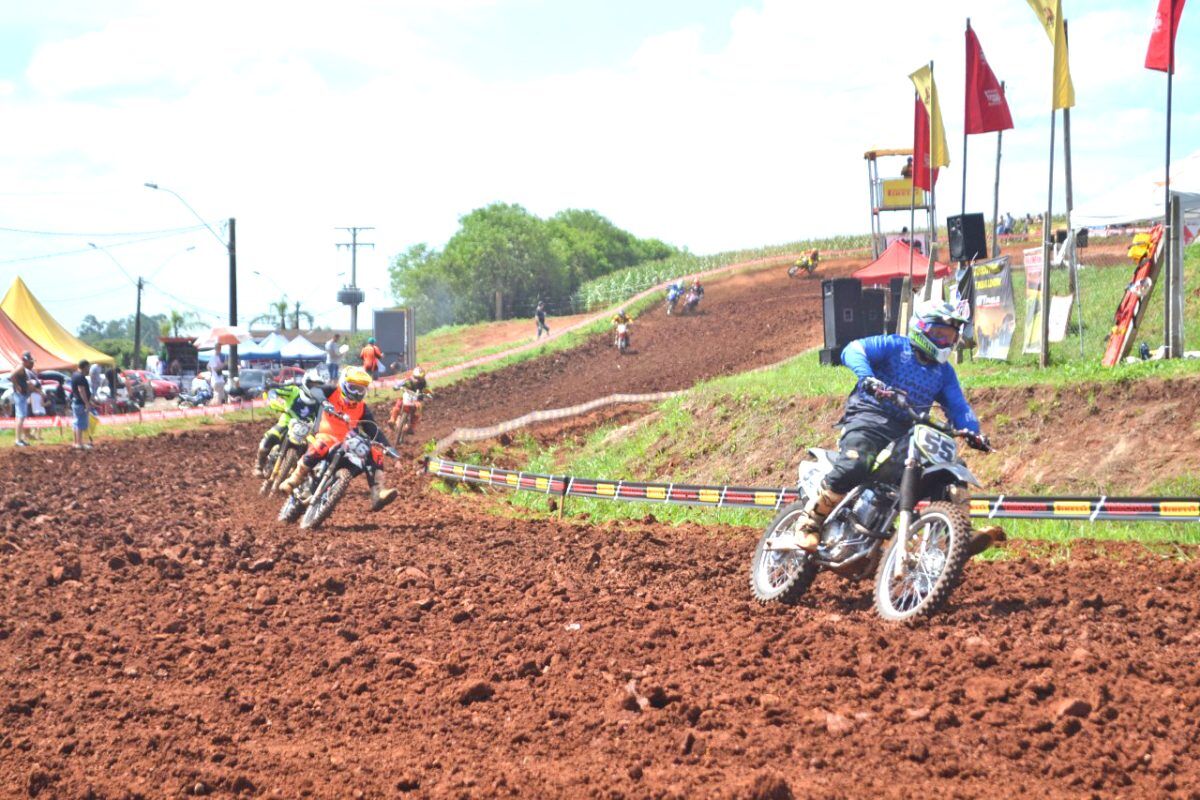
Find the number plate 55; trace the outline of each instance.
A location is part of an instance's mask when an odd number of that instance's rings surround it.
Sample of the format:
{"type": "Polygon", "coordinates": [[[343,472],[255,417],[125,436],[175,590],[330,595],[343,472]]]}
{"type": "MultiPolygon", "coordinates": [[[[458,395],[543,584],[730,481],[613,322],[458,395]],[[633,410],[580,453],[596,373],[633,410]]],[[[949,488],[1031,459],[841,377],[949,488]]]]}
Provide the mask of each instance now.
{"type": "Polygon", "coordinates": [[[918,449],[930,462],[937,463],[954,462],[957,457],[957,443],[953,438],[945,435],[934,429],[923,426],[916,426],[914,433],[915,441],[918,449]]]}

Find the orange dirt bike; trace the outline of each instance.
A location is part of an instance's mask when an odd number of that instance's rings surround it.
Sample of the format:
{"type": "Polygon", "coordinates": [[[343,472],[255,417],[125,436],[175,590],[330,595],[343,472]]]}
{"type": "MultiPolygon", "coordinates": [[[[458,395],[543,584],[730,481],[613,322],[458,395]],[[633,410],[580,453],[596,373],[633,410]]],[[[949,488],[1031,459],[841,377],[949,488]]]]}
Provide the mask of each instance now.
{"type": "Polygon", "coordinates": [[[939,423],[911,409],[903,392],[879,387],[871,393],[908,412],[915,425],[880,453],[869,479],[847,494],[823,522],[819,547],[814,553],[799,548],[800,533],[795,528],[810,498],[820,491],[822,479],[833,468],[832,451],[814,448],[809,451],[815,460],[801,462],[799,474],[799,500],[783,507],[762,534],[751,559],[750,582],[754,597],[762,603],[794,604],[806,593],[819,571],[828,570],[855,582],[875,573],[875,609],[886,621],[901,622],[931,614],[942,606],[959,581],[968,558],[993,543],[986,533],[974,534],[969,516],[969,486],[979,483],[959,457],[956,437],[962,437],[975,449],[991,451],[988,438],[939,423]]]}
{"type": "Polygon", "coordinates": [[[432,397],[431,393],[425,392],[417,392],[410,389],[402,389],[401,410],[396,419],[393,427],[394,439],[397,447],[401,444],[404,438],[410,432],[410,427],[413,420],[419,412],[425,401],[432,397]]]}
{"type": "MultiPolygon", "coordinates": [[[[376,474],[383,466],[385,456],[399,459],[399,454],[394,449],[372,440],[379,427],[371,420],[359,420],[358,424],[352,428],[343,441],[331,447],[327,455],[286,499],[277,517],[281,522],[293,522],[300,517],[300,529],[305,530],[316,530],[327,520],[344,496],[354,478],[360,475],[367,475],[369,482],[373,482],[376,474]]],[[[337,412],[333,406],[327,404],[322,411],[326,414],[333,414],[352,424],[350,418],[337,412]]]]}

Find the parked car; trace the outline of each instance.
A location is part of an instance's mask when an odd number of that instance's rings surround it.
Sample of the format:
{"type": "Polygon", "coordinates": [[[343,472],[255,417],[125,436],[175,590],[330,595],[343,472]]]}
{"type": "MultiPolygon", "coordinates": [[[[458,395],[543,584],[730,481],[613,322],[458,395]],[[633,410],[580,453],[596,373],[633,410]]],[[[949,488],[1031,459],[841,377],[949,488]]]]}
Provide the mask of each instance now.
{"type": "Polygon", "coordinates": [[[261,395],[271,384],[269,373],[265,369],[251,368],[246,368],[238,370],[238,390],[231,389],[229,394],[252,399],[261,395]]]}
{"type": "Polygon", "coordinates": [[[179,395],[179,387],[175,382],[164,379],[147,370],[124,370],[122,374],[130,374],[137,378],[140,383],[148,383],[152,390],[153,398],[165,398],[169,400],[174,399],[179,395]]]}
{"type": "Polygon", "coordinates": [[[297,378],[301,378],[305,373],[304,368],[293,366],[284,366],[277,369],[271,374],[270,378],[273,383],[277,385],[282,385],[295,382],[297,378]]]}

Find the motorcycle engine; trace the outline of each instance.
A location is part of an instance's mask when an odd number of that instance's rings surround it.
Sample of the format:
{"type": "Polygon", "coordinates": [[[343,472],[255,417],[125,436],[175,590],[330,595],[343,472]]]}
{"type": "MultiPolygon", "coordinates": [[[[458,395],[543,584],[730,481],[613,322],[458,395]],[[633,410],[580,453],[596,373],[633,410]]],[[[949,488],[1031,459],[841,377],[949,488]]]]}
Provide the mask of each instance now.
{"type": "Polygon", "coordinates": [[[856,524],[870,530],[878,520],[881,510],[878,506],[876,493],[869,488],[862,490],[852,503],[842,508],[825,524],[822,542],[831,561],[839,562],[851,557],[870,545],[873,541],[857,530],[856,524]]]}

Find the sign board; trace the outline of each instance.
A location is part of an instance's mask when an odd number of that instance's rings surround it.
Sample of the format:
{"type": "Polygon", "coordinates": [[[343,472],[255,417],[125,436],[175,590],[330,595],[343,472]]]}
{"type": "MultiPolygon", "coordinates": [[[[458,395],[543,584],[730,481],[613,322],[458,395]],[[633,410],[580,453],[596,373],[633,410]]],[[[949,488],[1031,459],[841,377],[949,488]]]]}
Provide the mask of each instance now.
{"type": "Polygon", "coordinates": [[[1050,306],[1049,331],[1049,343],[1061,342],[1065,340],[1073,302],[1073,295],[1064,295],[1062,296],[1052,296],[1050,306]]]}
{"type": "Polygon", "coordinates": [[[978,357],[1006,361],[1015,329],[1015,302],[1011,274],[1011,261],[1007,255],[997,259],[974,265],[975,312],[974,318],[978,357]]]}
{"type": "Polygon", "coordinates": [[[378,347],[385,353],[382,362],[389,373],[407,371],[416,365],[416,338],[411,310],[407,308],[374,311],[374,324],[373,331],[378,347]]]}
{"type": "Polygon", "coordinates": [[[1044,259],[1041,248],[1024,249],[1026,288],[1025,319],[1026,328],[1024,340],[1023,353],[1041,353],[1041,289],[1044,271],[1043,266],[1044,259]],[[1036,258],[1030,256],[1036,252],[1036,258]]]}
{"type": "Polygon", "coordinates": [[[922,209],[926,204],[925,191],[919,188],[914,188],[910,178],[896,178],[881,180],[879,207],[884,210],[892,210],[909,209],[911,205],[922,209]]]}

